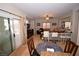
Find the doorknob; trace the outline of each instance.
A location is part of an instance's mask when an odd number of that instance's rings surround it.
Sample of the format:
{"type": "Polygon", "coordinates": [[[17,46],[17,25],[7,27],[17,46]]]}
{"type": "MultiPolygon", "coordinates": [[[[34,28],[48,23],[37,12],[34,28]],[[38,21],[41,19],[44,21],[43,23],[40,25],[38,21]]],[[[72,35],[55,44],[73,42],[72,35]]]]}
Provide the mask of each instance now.
{"type": "Polygon", "coordinates": [[[15,38],[15,33],[13,35],[15,38]]]}

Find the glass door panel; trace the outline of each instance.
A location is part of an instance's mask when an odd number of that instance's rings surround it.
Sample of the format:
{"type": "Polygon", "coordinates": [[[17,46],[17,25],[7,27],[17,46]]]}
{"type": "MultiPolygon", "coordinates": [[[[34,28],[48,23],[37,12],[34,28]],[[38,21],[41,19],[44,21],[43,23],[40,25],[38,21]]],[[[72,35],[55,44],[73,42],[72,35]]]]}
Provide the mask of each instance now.
{"type": "Polygon", "coordinates": [[[14,48],[12,49],[14,49],[18,48],[22,43],[21,35],[20,30],[20,21],[16,19],[12,19],[11,18],[10,23],[12,34],[12,40],[13,46],[14,48]]]}
{"type": "Polygon", "coordinates": [[[14,20],[10,19],[10,26],[11,32],[12,42],[13,50],[17,49],[16,48],[15,37],[15,35],[13,25],[13,21],[14,20]]]}
{"type": "Polygon", "coordinates": [[[22,41],[20,31],[20,24],[19,20],[13,19],[13,31],[15,35],[15,48],[18,48],[22,43],[22,41]]]}
{"type": "Polygon", "coordinates": [[[9,24],[9,20],[6,18],[0,16],[0,56],[5,56],[6,54],[6,56],[10,54],[12,50],[11,35],[9,24]]]}

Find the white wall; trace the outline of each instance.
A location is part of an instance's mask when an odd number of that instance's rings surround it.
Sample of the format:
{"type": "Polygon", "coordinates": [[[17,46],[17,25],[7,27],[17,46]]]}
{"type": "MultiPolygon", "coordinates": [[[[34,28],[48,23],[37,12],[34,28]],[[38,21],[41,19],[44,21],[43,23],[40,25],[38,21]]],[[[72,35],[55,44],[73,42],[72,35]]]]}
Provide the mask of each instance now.
{"type": "Polygon", "coordinates": [[[78,17],[77,10],[73,10],[72,19],[72,41],[76,43],[77,43],[77,39],[78,31],[78,17]]]}
{"type": "MultiPolygon", "coordinates": [[[[78,33],[77,37],[78,35],[77,39],[77,43],[79,46],[79,19],[78,21],[78,33]]],[[[79,10],[78,12],[78,20],[79,18],[79,10]]]]}
{"type": "MultiPolygon", "coordinates": [[[[79,45],[79,11],[77,12],[77,23],[78,23],[78,25],[77,25],[77,40],[76,41],[77,41],[77,45],[79,45]]],[[[77,51],[76,56],[79,56],[79,46],[77,51]]],[[[79,9],[78,9],[79,10],[79,9]]]]}
{"type": "Polygon", "coordinates": [[[30,29],[34,29],[35,28],[34,23],[35,21],[33,20],[29,20],[30,25],[30,29]]]}
{"type": "Polygon", "coordinates": [[[44,20],[46,19],[35,19],[35,29],[38,30],[39,28],[43,28],[43,23],[48,22],[46,23],[50,23],[50,29],[52,29],[57,26],[58,26],[59,22],[58,24],[59,20],[58,18],[53,18],[55,19],[44,20]],[[56,26],[52,26],[52,23],[56,23],[57,25],[56,26]],[[40,23],[40,26],[37,26],[37,23],[40,23]]]}

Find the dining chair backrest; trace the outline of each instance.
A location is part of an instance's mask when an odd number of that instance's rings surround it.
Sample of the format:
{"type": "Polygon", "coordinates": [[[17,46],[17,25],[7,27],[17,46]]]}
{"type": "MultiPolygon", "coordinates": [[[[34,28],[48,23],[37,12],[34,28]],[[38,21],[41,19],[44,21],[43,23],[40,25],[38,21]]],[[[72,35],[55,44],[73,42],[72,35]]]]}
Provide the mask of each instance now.
{"type": "Polygon", "coordinates": [[[27,43],[30,55],[32,54],[35,48],[33,38],[32,36],[31,38],[27,40],[27,43]]]}
{"type": "Polygon", "coordinates": [[[44,31],[43,33],[43,37],[49,37],[49,31],[44,31]]]}
{"type": "Polygon", "coordinates": [[[59,36],[60,38],[65,39],[70,39],[71,37],[71,33],[60,33],[59,36]]]}
{"type": "Polygon", "coordinates": [[[49,41],[49,33],[50,35],[49,31],[43,31],[43,36],[44,40],[49,41]]]}
{"type": "Polygon", "coordinates": [[[52,37],[58,37],[58,33],[56,32],[52,32],[52,37]]]}
{"type": "Polygon", "coordinates": [[[74,56],[75,56],[76,53],[78,48],[78,45],[77,45],[73,42],[69,40],[67,40],[66,43],[65,47],[64,52],[69,53],[74,56]]]}

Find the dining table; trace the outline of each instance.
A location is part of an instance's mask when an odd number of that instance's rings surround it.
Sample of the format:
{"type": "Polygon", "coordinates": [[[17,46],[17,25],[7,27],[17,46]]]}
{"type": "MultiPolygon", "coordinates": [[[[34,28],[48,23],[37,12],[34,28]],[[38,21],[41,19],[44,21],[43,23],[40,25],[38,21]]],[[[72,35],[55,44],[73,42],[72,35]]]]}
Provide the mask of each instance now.
{"type": "Polygon", "coordinates": [[[41,51],[41,54],[39,55],[44,56],[70,56],[70,53],[58,52],[51,52],[45,51],[41,51]]]}
{"type": "Polygon", "coordinates": [[[46,41],[43,42],[38,44],[36,48],[37,52],[42,56],[69,56],[69,53],[64,53],[61,47],[54,43],[46,41]],[[46,49],[53,49],[53,51],[49,51],[46,49]]]}

